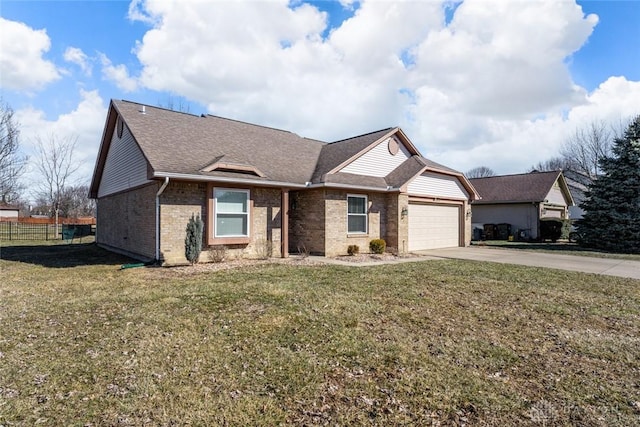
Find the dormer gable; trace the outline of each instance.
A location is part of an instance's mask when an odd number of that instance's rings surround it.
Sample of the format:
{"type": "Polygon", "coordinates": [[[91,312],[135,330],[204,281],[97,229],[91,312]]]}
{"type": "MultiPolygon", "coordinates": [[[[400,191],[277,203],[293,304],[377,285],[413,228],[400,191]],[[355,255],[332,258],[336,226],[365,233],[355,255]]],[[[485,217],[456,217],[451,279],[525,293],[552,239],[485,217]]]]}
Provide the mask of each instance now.
{"type": "Polygon", "coordinates": [[[399,128],[394,128],[387,133],[335,168],[328,173],[348,173],[352,174],[379,177],[384,177],[386,176],[414,155],[419,155],[419,152],[399,128]]]}
{"type": "Polygon", "coordinates": [[[230,162],[226,162],[221,160],[217,160],[205,167],[200,170],[202,172],[230,172],[247,174],[256,176],[261,177],[267,176],[257,168],[255,166],[230,162]]]}

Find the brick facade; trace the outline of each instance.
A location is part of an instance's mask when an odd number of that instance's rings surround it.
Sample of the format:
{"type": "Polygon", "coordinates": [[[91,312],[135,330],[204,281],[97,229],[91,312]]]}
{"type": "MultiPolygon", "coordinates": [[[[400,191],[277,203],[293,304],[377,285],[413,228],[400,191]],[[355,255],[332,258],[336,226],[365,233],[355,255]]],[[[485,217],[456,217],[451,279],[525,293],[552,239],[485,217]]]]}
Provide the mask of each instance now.
{"type": "Polygon", "coordinates": [[[163,263],[170,264],[180,264],[188,262],[185,256],[185,247],[186,227],[192,215],[200,216],[204,223],[207,224],[206,199],[206,184],[200,183],[171,181],[160,197],[160,257],[163,263]]]}
{"type": "MultiPolygon", "coordinates": [[[[160,249],[162,261],[166,264],[182,264],[187,262],[185,255],[185,247],[186,227],[191,215],[200,215],[205,225],[205,234],[203,238],[203,252],[200,257],[201,262],[208,262],[207,228],[212,226],[212,220],[207,209],[209,197],[213,195],[213,186],[201,183],[171,181],[163,193],[160,200],[161,230],[160,249]]],[[[252,204],[250,215],[250,242],[246,244],[231,244],[225,245],[228,258],[242,257],[279,257],[281,253],[281,214],[280,210],[281,190],[271,188],[249,187],[252,204]]]]}
{"type": "MultiPolygon", "coordinates": [[[[389,193],[363,192],[324,188],[289,192],[289,253],[302,252],[330,256],[346,255],[348,245],[358,245],[362,253],[369,252],[369,242],[380,237],[387,242],[387,250],[402,253],[408,252],[408,217],[402,215],[402,210],[408,207],[409,199],[405,193],[389,193]],[[366,195],[368,204],[368,234],[360,235],[347,233],[347,195],[366,195]]],[[[160,185],[155,183],[137,189],[98,199],[98,227],[97,243],[145,259],[155,259],[155,195],[160,185]]],[[[169,265],[186,263],[184,244],[187,224],[192,214],[200,216],[205,224],[201,262],[209,261],[207,253],[207,228],[212,226],[212,220],[209,216],[209,201],[214,186],[195,182],[171,181],[160,198],[160,257],[162,262],[169,265]]],[[[258,187],[251,187],[250,238],[248,244],[225,245],[228,258],[243,257],[280,257],[282,240],[281,189],[258,187]]],[[[471,219],[465,215],[463,228],[465,245],[469,244],[471,233],[471,219]]],[[[463,213],[469,209],[468,204],[464,203],[463,213]]]]}
{"type": "Polygon", "coordinates": [[[289,201],[289,253],[296,253],[303,252],[314,254],[323,254],[325,251],[324,240],[325,242],[325,213],[324,202],[326,189],[314,189],[306,191],[291,191],[289,201]]]}
{"type": "Polygon", "coordinates": [[[325,256],[345,255],[349,245],[358,245],[362,253],[369,252],[369,242],[374,239],[386,238],[386,199],[385,194],[377,193],[351,192],[342,190],[327,190],[325,203],[326,223],[325,256]],[[368,204],[368,233],[364,235],[358,234],[347,234],[347,198],[348,194],[357,195],[366,195],[368,204]]]}
{"type": "Polygon", "coordinates": [[[142,259],[151,260],[155,259],[155,195],[159,187],[156,182],[146,186],[124,192],[99,198],[97,202],[97,219],[96,242],[101,246],[142,259]]]}
{"type": "Polygon", "coordinates": [[[472,231],[472,222],[471,207],[468,202],[464,202],[463,206],[464,236],[464,243],[463,241],[465,247],[471,245],[472,231]]]}
{"type": "Polygon", "coordinates": [[[291,253],[297,253],[303,247],[308,253],[329,256],[346,255],[348,245],[358,245],[361,252],[369,252],[369,242],[374,239],[383,238],[387,243],[389,250],[403,250],[398,248],[398,241],[407,239],[408,228],[406,219],[400,219],[401,204],[408,201],[408,196],[396,193],[382,193],[340,190],[336,189],[315,189],[311,190],[291,192],[290,201],[290,224],[289,249],[291,253]],[[347,234],[347,198],[349,194],[356,195],[366,195],[368,204],[368,233],[364,235],[347,234]]]}
{"type": "Polygon", "coordinates": [[[408,195],[404,193],[398,194],[389,194],[387,198],[387,227],[386,240],[388,251],[395,251],[401,254],[407,253],[408,249],[408,219],[407,215],[402,216],[402,210],[408,207],[408,195]]]}

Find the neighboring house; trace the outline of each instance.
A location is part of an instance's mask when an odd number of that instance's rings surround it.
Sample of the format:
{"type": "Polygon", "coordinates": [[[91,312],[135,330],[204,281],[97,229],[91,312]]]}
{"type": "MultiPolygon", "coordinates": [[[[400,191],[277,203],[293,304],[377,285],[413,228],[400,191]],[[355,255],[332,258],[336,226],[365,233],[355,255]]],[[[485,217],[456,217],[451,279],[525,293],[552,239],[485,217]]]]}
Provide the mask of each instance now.
{"type": "Polygon", "coordinates": [[[139,258],[171,264],[185,262],[184,245],[186,225],[192,214],[199,215],[205,223],[204,248],[225,245],[234,256],[255,256],[261,254],[285,257],[292,251],[334,256],[346,253],[349,245],[357,245],[367,253],[371,239],[383,238],[390,249],[401,253],[421,249],[468,245],[471,237],[470,201],[478,197],[473,187],[461,173],[425,159],[400,128],[390,128],[331,143],[304,138],[289,132],[209,115],[197,116],[113,99],[110,105],[89,194],[97,200],[97,244],[139,258]]]}
{"type": "Polygon", "coordinates": [[[547,218],[554,218],[565,219],[569,217],[568,208],[574,204],[572,196],[565,179],[561,171],[551,171],[549,172],[534,172],[523,174],[498,176],[483,178],[469,179],[481,198],[472,203],[472,221],[475,227],[481,227],[485,224],[510,224],[513,236],[519,230],[533,239],[539,238],[540,219],[547,218]]]}
{"type": "Polygon", "coordinates": [[[0,202],[0,221],[18,221],[19,213],[19,208],[7,204],[3,202],[0,202]]]}
{"type": "Polygon", "coordinates": [[[574,201],[575,206],[569,206],[569,218],[573,220],[582,219],[584,212],[580,205],[585,201],[586,197],[585,193],[592,181],[587,175],[576,171],[564,170],[563,174],[567,183],[574,201]]]}

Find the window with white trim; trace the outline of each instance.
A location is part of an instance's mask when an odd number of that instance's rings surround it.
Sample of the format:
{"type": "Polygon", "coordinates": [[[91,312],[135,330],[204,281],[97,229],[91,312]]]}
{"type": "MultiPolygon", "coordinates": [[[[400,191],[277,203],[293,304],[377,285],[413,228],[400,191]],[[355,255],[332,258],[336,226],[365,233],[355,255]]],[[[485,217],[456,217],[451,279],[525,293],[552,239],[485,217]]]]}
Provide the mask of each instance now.
{"type": "Polygon", "coordinates": [[[368,203],[367,196],[351,195],[347,195],[347,210],[348,234],[366,234],[368,225],[367,217],[368,203]]]}
{"type": "Polygon", "coordinates": [[[242,237],[248,237],[250,232],[249,228],[250,220],[250,194],[249,190],[218,188],[214,188],[214,238],[242,237]]]}

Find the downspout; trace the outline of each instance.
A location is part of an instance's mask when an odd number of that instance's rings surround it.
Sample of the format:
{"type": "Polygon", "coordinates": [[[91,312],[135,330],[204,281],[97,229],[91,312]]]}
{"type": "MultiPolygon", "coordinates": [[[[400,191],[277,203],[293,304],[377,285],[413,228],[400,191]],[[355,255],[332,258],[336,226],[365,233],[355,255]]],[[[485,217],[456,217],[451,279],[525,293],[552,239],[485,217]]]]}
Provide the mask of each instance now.
{"type": "Polygon", "coordinates": [[[169,177],[165,177],[165,181],[164,182],[156,194],[155,203],[155,214],[156,218],[155,225],[155,262],[158,263],[160,262],[160,197],[166,188],[169,183],[169,177]]]}

